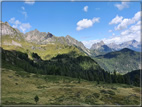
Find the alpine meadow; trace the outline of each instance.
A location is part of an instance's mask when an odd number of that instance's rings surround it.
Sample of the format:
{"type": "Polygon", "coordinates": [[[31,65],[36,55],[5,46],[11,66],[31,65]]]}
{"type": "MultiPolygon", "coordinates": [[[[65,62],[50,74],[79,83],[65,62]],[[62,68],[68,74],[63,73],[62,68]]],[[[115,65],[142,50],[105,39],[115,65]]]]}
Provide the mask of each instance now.
{"type": "Polygon", "coordinates": [[[21,2],[13,2],[3,1],[1,2],[2,10],[2,18],[0,22],[1,26],[0,27],[1,41],[0,45],[1,63],[1,106],[39,106],[43,105],[48,106],[104,106],[141,106],[141,69],[142,71],[141,62],[141,45],[142,47],[141,38],[141,7],[140,2],[123,1],[111,2],[79,2],[73,1],[63,2],[50,2],[46,1],[42,2],[33,0],[26,0],[21,2]]]}

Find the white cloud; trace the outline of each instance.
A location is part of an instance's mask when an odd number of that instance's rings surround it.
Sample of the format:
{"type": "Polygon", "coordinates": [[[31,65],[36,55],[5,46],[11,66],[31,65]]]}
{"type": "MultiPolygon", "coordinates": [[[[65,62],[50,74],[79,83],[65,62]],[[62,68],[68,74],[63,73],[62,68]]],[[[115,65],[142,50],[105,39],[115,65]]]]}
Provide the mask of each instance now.
{"type": "Polygon", "coordinates": [[[118,14],[114,19],[113,18],[109,24],[111,25],[113,24],[117,24],[121,22],[122,22],[123,17],[122,16],[118,16],[118,14]]]}
{"type": "Polygon", "coordinates": [[[115,26],[115,30],[122,30],[128,27],[128,25],[129,25],[133,24],[139,20],[140,20],[141,16],[141,12],[140,11],[136,13],[132,19],[130,19],[126,18],[122,20],[120,24],[116,27],[115,26]]]}
{"type": "Polygon", "coordinates": [[[99,22],[100,18],[98,18],[94,17],[92,20],[93,23],[98,22],[99,22]]]}
{"type": "Polygon", "coordinates": [[[24,33],[27,32],[25,31],[31,28],[31,25],[28,23],[21,23],[18,19],[17,21],[14,17],[10,19],[9,22],[10,23],[13,25],[11,26],[18,29],[24,33]]]}
{"type": "Polygon", "coordinates": [[[88,11],[88,6],[86,6],[82,9],[86,12],[88,11]]]}
{"type": "Polygon", "coordinates": [[[26,30],[31,28],[31,25],[28,23],[23,23],[18,27],[25,33],[26,30]]]}
{"type": "Polygon", "coordinates": [[[115,30],[122,30],[126,28],[127,28],[127,26],[134,23],[134,21],[130,19],[123,19],[123,20],[116,28],[115,26],[115,30]]]}
{"type": "Polygon", "coordinates": [[[111,30],[107,31],[111,33],[113,31],[111,30]]]}
{"type": "Polygon", "coordinates": [[[141,19],[141,11],[137,12],[134,16],[132,20],[133,20],[137,21],[141,19]]]}
{"type": "Polygon", "coordinates": [[[99,19],[101,18],[97,18],[95,17],[91,20],[92,19],[87,19],[79,20],[81,21],[77,22],[77,26],[76,30],[79,31],[86,28],[92,27],[95,22],[99,22],[99,19]]]}
{"type": "Polygon", "coordinates": [[[10,19],[9,22],[13,24],[15,22],[15,18],[14,17],[10,19]]]}
{"type": "Polygon", "coordinates": [[[14,16],[13,18],[12,18],[8,21],[12,24],[14,25],[11,27],[17,28],[19,24],[20,26],[21,22],[19,20],[15,20],[14,16]]]}
{"type": "Polygon", "coordinates": [[[120,4],[115,4],[115,8],[116,6],[119,10],[123,10],[125,8],[129,8],[129,4],[128,6],[129,2],[123,2],[120,4]]]}
{"type": "Polygon", "coordinates": [[[35,2],[35,0],[25,0],[25,3],[31,5],[33,5],[35,2]]]}
{"type": "Polygon", "coordinates": [[[138,21],[137,24],[134,25],[129,28],[129,29],[122,32],[121,33],[122,36],[133,34],[137,34],[140,30],[141,26],[141,21],[138,21]]]}

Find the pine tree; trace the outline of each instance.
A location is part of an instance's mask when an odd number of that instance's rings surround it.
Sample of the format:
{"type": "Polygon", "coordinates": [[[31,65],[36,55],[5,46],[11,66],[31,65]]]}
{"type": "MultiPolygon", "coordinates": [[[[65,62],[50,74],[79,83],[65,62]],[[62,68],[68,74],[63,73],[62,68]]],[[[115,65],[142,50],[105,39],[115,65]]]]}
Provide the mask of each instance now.
{"type": "Polygon", "coordinates": [[[34,98],[34,99],[37,105],[38,100],[39,102],[39,97],[36,95],[34,98]]]}
{"type": "Polygon", "coordinates": [[[116,70],[114,70],[113,81],[115,83],[119,82],[117,80],[116,70]]]}
{"type": "Polygon", "coordinates": [[[81,83],[81,80],[79,75],[78,79],[78,83],[81,83]]]}

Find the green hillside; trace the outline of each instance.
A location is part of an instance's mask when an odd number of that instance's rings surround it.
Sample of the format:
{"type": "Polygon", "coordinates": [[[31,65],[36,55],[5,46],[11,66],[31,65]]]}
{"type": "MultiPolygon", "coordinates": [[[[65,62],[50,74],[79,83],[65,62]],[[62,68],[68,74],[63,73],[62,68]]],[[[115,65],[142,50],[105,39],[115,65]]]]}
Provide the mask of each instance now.
{"type": "Polygon", "coordinates": [[[46,75],[48,74],[53,75],[61,75],[73,77],[78,78],[80,77],[89,80],[96,80],[95,75],[100,75],[100,81],[101,79],[102,81],[101,76],[106,72],[102,69],[100,67],[94,60],[87,56],[79,56],[77,55],[79,54],[74,51],[71,52],[67,54],[64,54],[58,55],[49,60],[42,60],[38,54],[36,53],[31,53],[31,55],[32,59],[30,59],[27,53],[23,53],[19,51],[15,51],[15,50],[10,51],[2,49],[2,60],[3,66],[1,67],[5,66],[5,63],[8,63],[14,65],[12,66],[17,66],[23,69],[28,72],[33,73],[38,73],[46,75]]]}
{"type": "Polygon", "coordinates": [[[58,55],[59,54],[66,54],[71,52],[74,51],[79,55],[85,55],[85,53],[81,51],[76,47],[74,46],[70,46],[58,43],[54,44],[55,43],[51,43],[43,45],[38,44],[30,42],[25,41],[24,39],[20,37],[21,38],[17,39],[15,38],[17,37],[11,38],[12,37],[8,35],[6,36],[2,36],[2,48],[6,50],[12,50],[21,51],[19,52],[27,53],[30,59],[31,58],[32,60],[31,54],[32,52],[36,53],[44,60],[50,59],[58,55]],[[18,43],[16,44],[13,43],[18,43]]]}
{"type": "Polygon", "coordinates": [[[22,69],[7,63],[4,63],[4,65],[2,69],[2,94],[1,92],[2,100],[2,105],[36,105],[36,101],[35,103],[34,98],[36,95],[39,97],[39,102],[38,100],[37,105],[85,105],[83,106],[92,105],[139,105],[140,103],[140,89],[141,88],[123,84],[108,84],[101,82],[100,84],[96,84],[98,83],[93,81],[92,82],[81,79],[79,84],[77,78],[72,78],[64,76],[46,75],[35,74],[26,72],[22,69]]]}
{"type": "Polygon", "coordinates": [[[131,71],[139,69],[141,65],[140,62],[140,52],[136,52],[127,48],[125,48],[119,51],[111,52],[104,55],[100,55],[96,57],[94,57],[94,61],[95,59],[101,67],[107,71],[112,72],[115,70],[120,73],[125,74],[123,73],[131,72],[131,71]]]}

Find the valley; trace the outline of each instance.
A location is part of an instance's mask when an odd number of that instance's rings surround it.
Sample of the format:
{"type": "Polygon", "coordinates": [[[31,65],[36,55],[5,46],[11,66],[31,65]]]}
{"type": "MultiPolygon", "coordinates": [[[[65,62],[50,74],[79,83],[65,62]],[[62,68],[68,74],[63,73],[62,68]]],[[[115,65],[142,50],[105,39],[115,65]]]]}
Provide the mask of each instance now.
{"type": "Polygon", "coordinates": [[[39,98],[37,105],[139,105],[140,103],[140,75],[141,70],[140,63],[140,52],[136,52],[132,50],[127,48],[117,51],[109,47],[102,42],[100,44],[94,45],[92,49],[88,49],[80,42],[68,35],[64,37],[57,37],[53,34],[44,32],[40,32],[36,29],[25,34],[21,33],[19,30],[12,27],[6,22],[5,23],[1,22],[2,26],[1,58],[2,66],[1,65],[2,83],[2,105],[36,105],[36,103],[33,98],[37,95],[39,98]]]}

